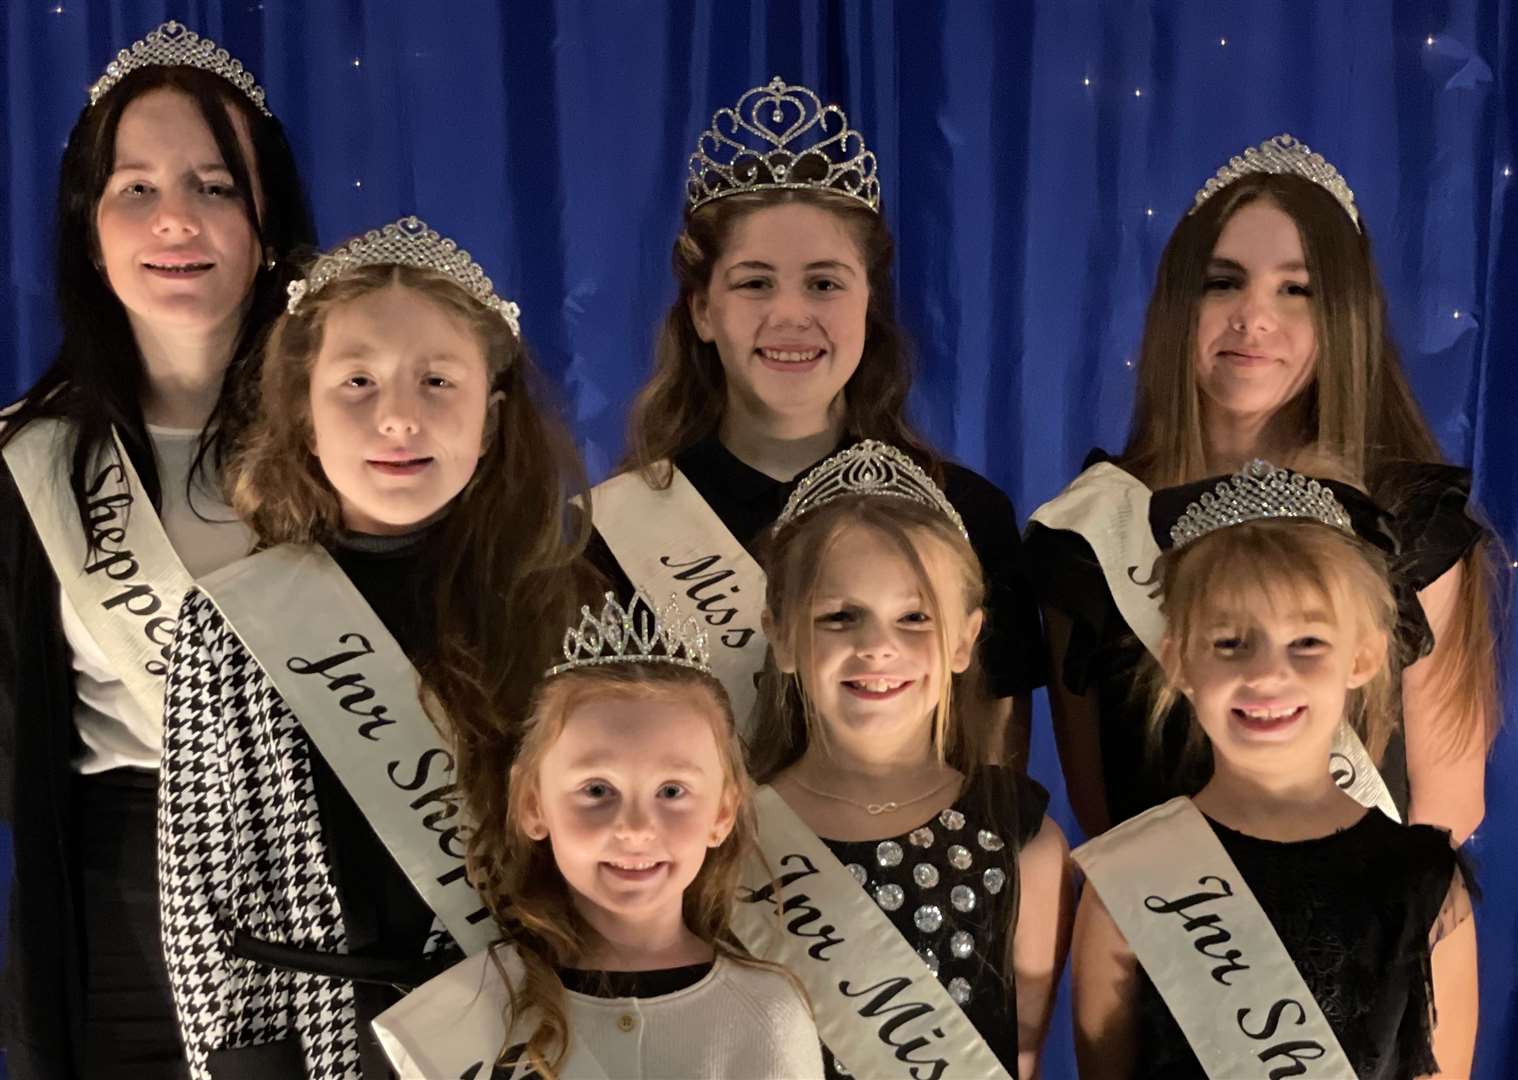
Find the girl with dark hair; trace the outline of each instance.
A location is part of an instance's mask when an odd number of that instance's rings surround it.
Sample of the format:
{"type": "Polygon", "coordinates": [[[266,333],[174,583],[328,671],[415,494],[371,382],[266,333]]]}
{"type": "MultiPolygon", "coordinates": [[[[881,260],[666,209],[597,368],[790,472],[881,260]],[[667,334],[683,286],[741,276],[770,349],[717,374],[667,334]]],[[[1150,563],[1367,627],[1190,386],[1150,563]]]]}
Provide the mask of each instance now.
{"type": "MultiPolygon", "coordinates": [[[[882,213],[875,158],[836,106],[824,106],[813,91],[775,79],[718,112],[691,159],[685,218],[672,255],[679,294],[660,328],[653,374],[632,406],[624,471],[594,489],[592,558],[626,592],[635,584],[658,596],[673,592],[698,608],[715,633],[713,665],[728,690],[745,731],[766,646],[760,620],[764,583],[751,551],[776,517],[801,473],[842,446],[872,437],[907,449],[938,478],[965,519],[990,583],[986,659],[999,730],[1012,715],[1023,732],[1029,695],[1042,680],[1041,628],[1022,569],[1015,513],[1007,496],[983,477],[936,457],[905,419],[910,374],[904,337],[895,315],[892,238],[882,213]]],[[[1025,747],[1019,735],[1012,756],[1021,761],[1025,747]]]]}
{"type": "Polygon", "coordinates": [[[240,393],[256,370],[258,342],[284,299],[290,251],[311,241],[311,225],[289,146],[252,76],[215,44],[168,22],[120,55],[93,89],[63,152],[58,199],[57,296],[64,331],[58,355],[39,381],[3,418],[0,484],[0,736],[5,746],[0,798],[16,844],[4,1011],[6,1061],[12,1077],[167,1076],[184,1067],[162,956],[153,850],[165,662],[179,600],[192,578],[247,554],[250,537],[220,497],[219,469],[241,423],[240,393]]]}
{"type": "Polygon", "coordinates": [[[1401,813],[1448,828],[1462,842],[1482,819],[1484,761],[1498,720],[1486,534],[1467,509],[1471,474],[1446,465],[1407,385],[1389,330],[1368,236],[1345,179],[1319,155],[1284,135],[1232,160],[1199,193],[1163,252],[1146,320],[1130,438],[1118,459],[1094,452],[1079,479],[1031,517],[1027,553],[1041,589],[1052,659],[1051,708],[1072,806],[1089,836],[1177,794],[1192,794],[1206,781],[1207,763],[1186,767],[1184,718],[1176,715],[1152,755],[1144,752],[1137,675],[1158,637],[1159,613],[1150,578],[1157,552],[1147,531],[1149,491],[1237,468],[1254,457],[1307,465],[1326,454],[1392,513],[1395,548],[1392,568],[1401,610],[1399,668],[1402,725],[1376,762],[1401,813]]]}
{"type": "Polygon", "coordinates": [[[464,867],[466,837],[458,805],[469,800],[486,819],[503,817],[515,724],[573,609],[584,537],[568,532],[567,501],[585,488],[567,431],[543,405],[514,304],[501,298],[469,255],[411,216],[318,257],[298,283],[265,348],[258,409],[227,472],[233,506],[258,536],[259,552],[200,580],[181,608],[166,691],[159,841],[165,952],[193,1076],[389,1077],[389,1068],[368,1024],[404,992],[494,937],[464,867]]]}

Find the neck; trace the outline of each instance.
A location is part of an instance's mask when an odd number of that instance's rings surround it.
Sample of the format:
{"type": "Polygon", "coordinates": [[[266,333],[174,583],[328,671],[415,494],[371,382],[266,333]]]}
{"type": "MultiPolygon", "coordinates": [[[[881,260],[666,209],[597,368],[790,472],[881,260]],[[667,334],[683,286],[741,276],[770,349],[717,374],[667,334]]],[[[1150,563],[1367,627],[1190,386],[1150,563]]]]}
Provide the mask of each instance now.
{"type": "Polygon", "coordinates": [[[1274,833],[1296,833],[1295,822],[1334,820],[1359,805],[1333,784],[1328,768],[1329,748],[1324,746],[1321,754],[1304,754],[1294,763],[1273,762],[1258,768],[1243,767],[1215,753],[1214,775],[1194,799],[1197,806],[1210,816],[1228,826],[1255,835],[1269,836],[1274,833]]]}
{"type": "Polygon", "coordinates": [[[1286,465],[1298,448],[1289,433],[1289,423],[1284,416],[1286,409],[1260,415],[1245,415],[1209,408],[1203,415],[1203,432],[1208,474],[1232,473],[1258,457],[1277,465],[1286,465]]]}
{"type": "Polygon", "coordinates": [[[134,336],[144,364],[145,380],[141,402],[146,422],[160,426],[187,429],[203,429],[215,407],[241,324],[241,313],[224,325],[209,331],[180,331],[148,326],[139,320],[132,319],[134,336]]]}
{"type": "Polygon", "coordinates": [[[587,969],[614,971],[639,971],[658,970],[706,962],[713,958],[712,946],[695,935],[685,924],[681,903],[676,903],[646,916],[632,916],[607,911],[575,895],[576,906],[592,931],[585,953],[576,962],[587,969]]]}
{"type": "Polygon", "coordinates": [[[833,451],[842,437],[844,425],[844,403],[841,393],[822,413],[790,414],[776,412],[759,403],[730,394],[718,431],[719,441],[743,462],[777,480],[789,481],[833,451]]]}
{"type": "Polygon", "coordinates": [[[830,731],[825,746],[820,740],[812,741],[794,768],[802,783],[831,794],[868,800],[887,798],[908,798],[920,794],[935,781],[945,779],[954,771],[939,760],[932,746],[927,725],[921,725],[894,740],[889,734],[872,732],[868,738],[852,739],[830,731]],[[905,787],[913,790],[894,790],[905,787]]]}

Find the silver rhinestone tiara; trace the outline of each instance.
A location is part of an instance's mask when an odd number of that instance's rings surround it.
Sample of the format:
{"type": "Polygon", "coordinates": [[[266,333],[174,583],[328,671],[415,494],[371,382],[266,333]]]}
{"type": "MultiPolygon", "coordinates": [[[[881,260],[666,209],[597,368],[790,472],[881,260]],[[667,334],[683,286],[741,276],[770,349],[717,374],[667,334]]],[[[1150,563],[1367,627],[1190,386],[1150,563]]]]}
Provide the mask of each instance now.
{"type": "Polygon", "coordinates": [[[520,337],[520,309],[518,305],[497,295],[491,280],[467,252],[414,216],[409,216],[377,230],[372,230],[318,257],[304,278],[288,285],[287,311],[296,314],[302,301],[317,294],[329,284],[359,267],[374,265],[404,265],[443,273],[502,317],[516,336],[520,337]]]}
{"type": "Polygon", "coordinates": [[[1258,520],[1280,518],[1293,518],[1314,520],[1349,533],[1354,533],[1351,519],[1332,491],[1317,480],[1256,459],[1190,504],[1169,532],[1174,548],[1178,549],[1216,530],[1258,520]]]}
{"type": "Polygon", "coordinates": [[[808,472],[791,495],[773,526],[777,531],[786,524],[839,498],[858,495],[902,498],[933,509],[944,515],[967,541],[970,537],[960,516],[944,494],[922,468],[905,453],[892,445],[876,440],[865,440],[827,459],[808,472]]]}
{"type": "Polygon", "coordinates": [[[563,642],[565,661],[547,669],[545,678],[579,668],[619,663],[670,663],[711,674],[710,653],[705,625],[694,616],[684,617],[674,596],[664,608],[657,607],[647,593],[639,588],[624,608],[610,591],[604,594],[605,603],[599,616],[594,615],[589,606],[582,606],[580,624],[566,630],[563,642]]]}
{"type": "Polygon", "coordinates": [[[715,112],[711,128],[701,134],[696,151],[690,156],[687,188],[688,210],[694,210],[710,201],[741,192],[774,189],[835,191],[853,198],[875,211],[879,211],[880,191],[875,155],[866,148],[861,133],[848,127],[846,115],[837,105],[823,105],[817,94],[803,85],[788,85],[777,75],[768,84],[747,90],[733,107],[715,112]]]}
{"type": "Polygon", "coordinates": [[[191,66],[213,73],[233,84],[266,116],[273,116],[265,104],[265,92],[240,62],[209,38],[197,34],[171,19],[148,33],[129,48],[121,50],[89,91],[90,105],[94,105],[130,72],[152,66],[191,66]]]}
{"type": "Polygon", "coordinates": [[[1288,134],[1281,134],[1230,159],[1196,194],[1190,214],[1226,186],[1247,175],[1258,174],[1296,175],[1311,181],[1326,190],[1337,200],[1359,230],[1361,226],[1352,190],[1337,169],[1322,156],[1288,134]]]}

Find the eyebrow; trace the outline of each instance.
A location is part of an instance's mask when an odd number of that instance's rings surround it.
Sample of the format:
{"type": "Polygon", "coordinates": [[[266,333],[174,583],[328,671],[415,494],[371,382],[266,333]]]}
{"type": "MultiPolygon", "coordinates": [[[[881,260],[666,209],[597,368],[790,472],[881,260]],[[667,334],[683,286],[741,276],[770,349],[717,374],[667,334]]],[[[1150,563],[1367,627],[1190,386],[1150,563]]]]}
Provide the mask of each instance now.
{"type": "MultiPolygon", "coordinates": [[[[615,766],[621,761],[620,757],[597,752],[592,752],[580,758],[571,760],[567,766],[571,771],[597,770],[610,766],[615,766]]],[[[706,771],[704,767],[688,759],[679,757],[666,759],[656,763],[656,770],[680,773],[702,773],[706,771]]]]}
{"type": "MultiPolygon", "coordinates": [[[[1245,267],[1233,259],[1214,257],[1209,260],[1208,266],[1209,270],[1231,270],[1243,274],[1247,274],[1245,267]]],[[[1308,269],[1303,261],[1294,260],[1277,265],[1274,270],[1278,272],[1304,272],[1308,269]]]]}
{"type": "MultiPolygon", "coordinates": [[[[146,162],[130,161],[114,163],[111,172],[136,171],[153,171],[155,166],[146,162]]],[[[230,167],[218,160],[217,161],[194,164],[189,171],[192,174],[196,173],[217,171],[231,173],[230,167]]]]}
{"type": "MultiPolygon", "coordinates": [[[[852,275],[856,273],[855,268],[846,262],[839,260],[818,260],[805,265],[804,270],[808,271],[827,270],[843,271],[852,275]]],[[[728,272],[741,269],[760,270],[773,272],[776,268],[772,264],[759,260],[745,260],[732,264],[728,272]]]]}

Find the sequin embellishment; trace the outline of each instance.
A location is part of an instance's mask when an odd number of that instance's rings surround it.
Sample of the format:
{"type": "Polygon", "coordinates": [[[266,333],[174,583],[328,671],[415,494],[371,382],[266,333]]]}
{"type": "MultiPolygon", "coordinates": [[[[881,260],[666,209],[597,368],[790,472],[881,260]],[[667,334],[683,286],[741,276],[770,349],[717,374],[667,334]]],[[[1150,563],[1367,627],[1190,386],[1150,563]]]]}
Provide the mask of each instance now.
{"type": "Polygon", "coordinates": [[[913,879],[920,888],[929,889],[937,885],[939,881],[939,873],[936,867],[929,863],[923,862],[915,865],[913,869],[913,879]]]}
{"type": "Polygon", "coordinates": [[[930,847],[934,839],[934,835],[930,828],[925,826],[914,830],[909,834],[908,839],[913,846],[924,848],[930,847]]]}
{"type": "Polygon", "coordinates": [[[877,862],[883,867],[888,868],[897,866],[902,862],[903,850],[900,844],[895,841],[887,840],[877,845],[876,852],[877,862]]]}
{"type": "Polygon", "coordinates": [[[951,997],[958,1005],[963,1006],[971,999],[971,988],[969,983],[964,977],[955,977],[948,983],[948,990],[951,997]]]}
{"type": "Polygon", "coordinates": [[[900,908],[904,901],[904,891],[900,886],[893,884],[884,884],[876,888],[874,896],[878,905],[886,911],[894,911],[900,908]]]}
{"type": "Polygon", "coordinates": [[[859,885],[863,887],[867,884],[868,878],[868,872],[862,865],[855,863],[850,863],[846,868],[859,885]]]}
{"type": "Polygon", "coordinates": [[[921,932],[930,933],[939,929],[943,921],[943,914],[939,905],[921,905],[914,913],[914,923],[921,932]]]}
{"type": "Polygon", "coordinates": [[[965,846],[955,844],[950,847],[947,854],[949,862],[955,869],[966,870],[971,867],[973,860],[971,852],[965,846]]]}
{"type": "Polygon", "coordinates": [[[952,906],[958,911],[965,913],[972,911],[976,904],[976,897],[971,887],[960,885],[951,890],[950,897],[952,906]]]}
{"type": "Polygon", "coordinates": [[[972,935],[966,931],[956,931],[950,939],[950,951],[955,959],[967,959],[973,951],[974,940],[972,935]]]}
{"type": "Polygon", "coordinates": [[[1001,838],[988,830],[981,829],[978,833],[977,839],[980,847],[989,852],[1001,851],[1005,845],[1001,838]]]}
{"type": "Polygon", "coordinates": [[[938,819],[941,825],[950,830],[957,830],[963,827],[965,823],[965,816],[960,812],[951,808],[942,811],[938,819]]]}
{"type": "Polygon", "coordinates": [[[1000,867],[990,867],[983,874],[983,885],[990,894],[994,895],[999,894],[1006,882],[1006,874],[1000,867]]]}

